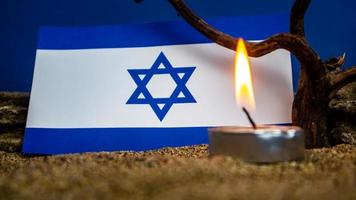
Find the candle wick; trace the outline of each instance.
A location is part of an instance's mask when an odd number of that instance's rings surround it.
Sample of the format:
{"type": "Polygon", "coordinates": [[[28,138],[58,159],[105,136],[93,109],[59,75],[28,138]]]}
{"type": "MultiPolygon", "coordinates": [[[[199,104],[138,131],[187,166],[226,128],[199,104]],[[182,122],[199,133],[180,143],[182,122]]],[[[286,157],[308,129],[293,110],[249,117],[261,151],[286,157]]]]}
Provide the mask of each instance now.
{"type": "Polygon", "coordinates": [[[254,121],[245,107],[242,107],[242,109],[246,115],[250,123],[255,130],[257,127],[255,122],[254,121]]]}

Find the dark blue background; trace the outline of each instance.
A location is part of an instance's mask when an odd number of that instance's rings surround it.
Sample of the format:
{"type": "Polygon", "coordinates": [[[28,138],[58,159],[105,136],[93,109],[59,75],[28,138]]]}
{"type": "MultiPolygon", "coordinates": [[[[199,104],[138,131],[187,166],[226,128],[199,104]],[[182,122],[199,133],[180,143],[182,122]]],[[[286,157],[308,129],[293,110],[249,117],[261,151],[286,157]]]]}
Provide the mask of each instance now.
{"type": "MultiPolygon", "coordinates": [[[[0,90],[17,91],[30,91],[38,32],[39,26],[45,25],[56,26],[72,26],[103,25],[123,23],[136,23],[162,21],[178,19],[175,11],[166,0],[146,0],[138,5],[131,0],[0,0],[0,90]]],[[[346,66],[356,64],[356,12],[356,0],[314,0],[311,5],[306,17],[306,33],[311,44],[323,59],[338,55],[346,51],[347,57],[346,66]]],[[[217,1],[187,0],[189,4],[200,16],[205,17],[251,15],[273,13],[284,13],[289,12],[293,0],[273,0],[269,1],[259,0],[221,0],[217,1]]]]}

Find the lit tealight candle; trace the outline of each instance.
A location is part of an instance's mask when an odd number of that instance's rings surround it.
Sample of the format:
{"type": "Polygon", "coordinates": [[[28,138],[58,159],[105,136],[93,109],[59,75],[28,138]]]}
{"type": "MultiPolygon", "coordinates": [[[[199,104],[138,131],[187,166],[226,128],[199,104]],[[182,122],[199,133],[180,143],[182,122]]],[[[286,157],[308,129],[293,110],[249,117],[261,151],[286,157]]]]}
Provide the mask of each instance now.
{"type": "Polygon", "coordinates": [[[225,155],[234,156],[248,162],[261,163],[281,162],[285,161],[302,160],[304,157],[305,144],[304,139],[304,132],[300,127],[290,126],[256,125],[253,120],[248,111],[254,112],[256,108],[252,81],[250,67],[247,52],[243,40],[239,39],[237,47],[235,63],[235,79],[236,99],[238,106],[240,106],[245,113],[251,123],[251,127],[243,127],[237,126],[213,128],[209,130],[209,151],[210,155],[225,155]]]}

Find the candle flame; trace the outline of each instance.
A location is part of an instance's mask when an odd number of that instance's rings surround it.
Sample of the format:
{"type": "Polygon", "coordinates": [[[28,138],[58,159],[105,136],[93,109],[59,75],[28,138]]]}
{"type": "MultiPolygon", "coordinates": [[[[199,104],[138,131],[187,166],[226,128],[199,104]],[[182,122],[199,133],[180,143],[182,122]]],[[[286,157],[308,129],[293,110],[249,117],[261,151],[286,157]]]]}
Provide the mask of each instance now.
{"type": "Polygon", "coordinates": [[[244,42],[244,40],[240,38],[238,40],[235,61],[235,99],[239,106],[246,107],[246,109],[251,111],[255,111],[256,106],[255,103],[254,94],[251,75],[250,65],[246,48],[244,42]]]}

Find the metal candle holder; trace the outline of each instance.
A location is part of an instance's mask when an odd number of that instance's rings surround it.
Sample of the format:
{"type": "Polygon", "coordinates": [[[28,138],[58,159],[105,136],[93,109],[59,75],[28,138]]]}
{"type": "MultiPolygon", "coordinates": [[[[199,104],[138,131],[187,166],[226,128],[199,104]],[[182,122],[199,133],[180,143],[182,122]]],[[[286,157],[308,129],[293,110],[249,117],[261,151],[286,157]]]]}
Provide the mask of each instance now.
{"type": "Polygon", "coordinates": [[[305,144],[304,139],[304,133],[301,128],[293,126],[260,126],[255,129],[246,127],[223,127],[213,128],[209,130],[209,142],[210,140],[209,151],[210,155],[223,155],[234,156],[248,162],[259,163],[268,163],[288,161],[298,160],[302,160],[304,157],[305,144]]]}
{"type": "Polygon", "coordinates": [[[305,141],[304,131],[300,128],[295,126],[275,126],[271,125],[257,126],[252,119],[247,110],[243,108],[244,111],[252,126],[253,127],[240,127],[236,126],[226,127],[209,128],[209,151],[210,155],[225,155],[237,157],[247,162],[260,163],[269,163],[289,161],[295,161],[304,159],[305,141]]]}

